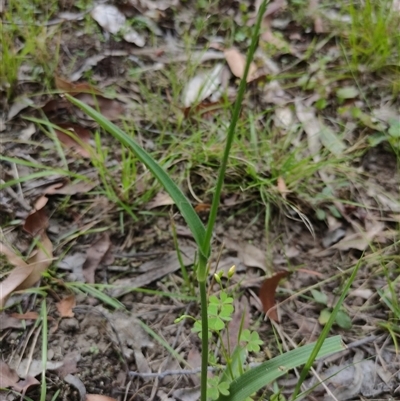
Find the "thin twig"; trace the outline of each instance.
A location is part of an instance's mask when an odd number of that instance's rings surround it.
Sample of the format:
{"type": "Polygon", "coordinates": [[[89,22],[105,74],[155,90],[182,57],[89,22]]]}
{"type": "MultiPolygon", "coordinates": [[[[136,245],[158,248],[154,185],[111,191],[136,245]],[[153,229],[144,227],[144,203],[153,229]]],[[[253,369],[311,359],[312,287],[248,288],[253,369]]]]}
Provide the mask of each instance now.
{"type": "MultiPolygon", "coordinates": [[[[131,371],[130,370],[129,375],[132,377],[149,378],[155,378],[162,379],[167,376],[176,375],[190,375],[197,374],[201,372],[201,368],[202,367],[190,370],[168,370],[163,372],[147,373],[143,373],[131,371]]],[[[220,367],[208,367],[208,371],[212,372],[220,369],[220,367]]]]}

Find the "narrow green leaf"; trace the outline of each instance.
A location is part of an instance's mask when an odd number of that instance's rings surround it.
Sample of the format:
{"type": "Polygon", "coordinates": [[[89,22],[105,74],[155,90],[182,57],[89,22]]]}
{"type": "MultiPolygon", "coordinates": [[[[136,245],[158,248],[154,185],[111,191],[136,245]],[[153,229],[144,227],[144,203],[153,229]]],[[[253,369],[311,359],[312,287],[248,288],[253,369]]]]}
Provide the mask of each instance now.
{"type": "Polygon", "coordinates": [[[354,86],[348,86],[346,87],[345,87],[338,89],[336,93],[339,99],[352,99],[357,97],[358,95],[359,97],[359,90],[354,86]]]}
{"type": "Polygon", "coordinates": [[[336,322],[340,328],[347,329],[347,330],[351,329],[352,325],[352,322],[350,317],[345,311],[341,310],[339,310],[336,317],[336,322]]]}
{"type": "Polygon", "coordinates": [[[320,291],[315,289],[311,289],[311,292],[314,299],[317,302],[324,305],[327,305],[328,302],[328,298],[326,294],[320,291]]]}
{"type": "MultiPolygon", "coordinates": [[[[315,342],[285,353],[266,362],[255,368],[251,369],[232,382],[229,388],[230,396],[219,395],[218,401],[242,401],[278,378],[286,374],[289,370],[306,363],[310,355],[314,348],[315,342]]],[[[345,349],[340,336],[335,336],[325,340],[323,345],[320,350],[317,357],[320,358],[345,349]]]]}
{"type": "Polygon", "coordinates": [[[328,322],[331,316],[331,310],[328,308],[324,308],[320,313],[320,315],[318,319],[318,322],[323,326],[328,322]]]}
{"type": "Polygon", "coordinates": [[[321,123],[321,129],[319,133],[319,136],[322,143],[330,152],[336,156],[338,156],[343,153],[346,147],[342,140],[339,137],[336,133],[332,131],[329,127],[321,123]]]}
{"type": "Polygon", "coordinates": [[[201,220],[188,200],[176,184],[172,180],[163,168],[142,148],[127,134],[97,111],[91,107],[75,98],[66,94],[67,99],[76,106],[81,109],[98,123],[101,127],[112,135],[133,152],[138,158],[147,167],[169,194],[175,203],[189,227],[192,234],[200,250],[205,257],[209,255],[208,247],[205,247],[205,228],[201,220]]]}

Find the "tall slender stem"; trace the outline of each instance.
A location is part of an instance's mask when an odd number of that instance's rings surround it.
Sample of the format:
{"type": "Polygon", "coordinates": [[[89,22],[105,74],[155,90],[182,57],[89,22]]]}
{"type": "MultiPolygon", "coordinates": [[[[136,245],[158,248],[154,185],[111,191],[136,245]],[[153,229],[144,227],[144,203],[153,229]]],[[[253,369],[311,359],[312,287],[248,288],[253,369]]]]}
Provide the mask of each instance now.
{"type": "Polygon", "coordinates": [[[227,137],[223,157],[221,163],[217,182],[214,194],[205,236],[203,249],[209,251],[210,249],[213,230],[217,215],[220,199],[230,152],[234,137],[237,123],[239,118],[247,83],[247,78],[251,63],[254,57],[255,52],[257,48],[260,30],[262,19],[266,9],[267,0],[263,0],[258,11],[256,23],[253,31],[251,44],[247,56],[245,70],[240,82],[238,93],[234,106],[231,122],[228,129],[227,137]]]}
{"type": "Polygon", "coordinates": [[[208,358],[208,319],[207,296],[206,284],[207,276],[207,258],[210,253],[211,245],[211,240],[216,219],[227,166],[230,152],[239,118],[247,82],[247,78],[254,55],[257,47],[262,19],[266,9],[267,0],[263,0],[258,11],[257,18],[253,33],[250,47],[247,56],[245,70],[240,83],[237,97],[233,110],[231,122],[228,129],[226,143],[215,190],[203,244],[199,258],[199,262],[197,274],[199,285],[201,304],[202,342],[201,393],[201,401],[207,401],[207,380],[208,358]]]}
{"type": "Polygon", "coordinates": [[[201,305],[202,336],[202,353],[201,376],[201,401],[207,401],[207,389],[208,367],[208,319],[207,298],[207,294],[206,281],[200,281],[199,286],[201,305]]]}

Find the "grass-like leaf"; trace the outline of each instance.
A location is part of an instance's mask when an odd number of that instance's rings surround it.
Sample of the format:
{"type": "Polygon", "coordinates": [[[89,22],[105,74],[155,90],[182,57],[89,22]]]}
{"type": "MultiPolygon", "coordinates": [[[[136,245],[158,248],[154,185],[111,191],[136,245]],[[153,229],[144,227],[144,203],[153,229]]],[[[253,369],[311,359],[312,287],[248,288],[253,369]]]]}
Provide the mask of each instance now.
{"type": "Polygon", "coordinates": [[[189,227],[201,252],[207,257],[209,252],[204,252],[205,234],[205,228],[202,222],[187,198],[169,176],[165,170],[141,147],[128,135],[118,127],[94,109],[86,104],[71,96],[66,95],[67,99],[76,106],[83,110],[89,116],[95,120],[103,129],[111,134],[134,153],[140,161],[146,165],[146,166],[165,189],[171,197],[175,203],[189,227]]]}
{"type": "MultiPolygon", "coordinates": [[[[220,395],[217,401],[242,401],[273,381],[282,376],[292,369],[306,363],[315,346],[315,342],[285,353],[270,360],[246,372],[230,384],[229,391],[230,395],[220,395]]],[[[340,336],[335,336],[330,338],[326,339],[317,356],[317,358],[323,357],[336,352],[344,350],[345,348],[340,336]]]]}

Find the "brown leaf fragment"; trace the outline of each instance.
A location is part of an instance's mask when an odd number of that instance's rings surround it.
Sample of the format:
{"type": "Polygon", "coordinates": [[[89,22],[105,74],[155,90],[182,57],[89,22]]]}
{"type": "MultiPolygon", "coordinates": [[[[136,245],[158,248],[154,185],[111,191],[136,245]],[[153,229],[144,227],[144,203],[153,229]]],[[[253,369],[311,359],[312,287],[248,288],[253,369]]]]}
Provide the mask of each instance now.
{"type": "Polygon", "coordinates": [[[34,206],[34,210],[38,211],[39,210],[43,209],[44,207],[48,202],[48,198],[45,196],[40,196],[35,202],[34,206]]]}
{"type": "MultiPolygon", "coordinates": [[[[10,316],[3,312],[4,313],[0,313],[0,331],[5,330],[10,328],[21,329],[23,328],[23,324],[22,324],[21,320],[10,316]]],[[[1,378],[0,381],[1,383],[1,378]]]]}
{"type": "Polygon", "coordinates": [[[56,304],[57,310],[59,313],[61,317],[74,317],[74,313],[72,310],[76,305],[76,300],[74,295],[73,294],[64,298],[58,302],[56,304]]]}
{"type": "Polygon", "coordinates": [[[248,267],[257,267],[266,272],[266,260],[265,253],[260,249],[252,244],[246,243],[239,248],[238,256],[241,261],[248,267]]]}
{"type": "Polygon", "coordinates": [[[39,314],[37,312],[33,311],[30,311],[22,314],[18,313],[12,313],[10,316],[17,319],[22,320],[36,320],[39,318],[39,314]]]}
{"type": "Polygon", "coordinates": [[[24,395],[28,390],[31,386],[35,386],[40,384],[40,383],[35,377],[28,375],[25,379],[21,380],[13,386],[12,387],[15,391],[19,391],[20,393],[24,395]]]}
{"type": "Polygon", "coordinates": [[[77,372],[78,371],[77,364],[80,360],[81,356],[79,351],[73,351],[69,353],[63,358],[63,365],[60,367],[56,369],[57,374],[63,379],[65,377],[69,374],[72,374],[77,372]]]}
{"type": "Polygon", "coordinates": [[[7,257],[8,261],[16,266],[5,280],[0,283],[0,308],[4,307],[5,303],[12,292],[30,288],[40,279],[42,274],[52,262],[52,244],[45,233],[42,233],[38,242],[36,253],[26,262],[25,262],[14,254],[12,250],[2,243],[0,243],[0,253],[4,254],[7,257]]]}
{"type": "Polygon", "coordinates": [[[58,90],[71,94],[71,95],[83,93],[88,93],[101,95],[101,92],[91,85],[85,82],[79,83],[72,83],[58,76],[55,76],[54,79],[56,87],[58,90]]]}
{"type": "Polygon", "coordinates": [[[105,257],[111,246],[111,242],[108,233],[103,233],[101,237],[88,249],[86,259],[83,265],[83,274],[85,279],[87,283],[95,283],[95,272],[98,267],[102,262],[105,257]]]}
{"type": "Polygon", "coordinates": [[[281,176],[279,176],[277,180],[277,188],[280,194],[282,195],[283,199],[286,199],[286,195],[291,192],[290,191],[287,187],[283,177],[281,176]]]}
{"type": "MultiPolygon", "coordinates": [[[[235,48],[225,49],[224,54],[227,62],[233,74],[234,75],[239,78],[242,78],[244,74],[246,62],[246,57],[235,48]]],[[[254,80],[257,67],[253,61],[250,66],[246,82],[250,82],[254,80]]]]}
{"type": "Polygon", "coordinates": [[[99,96],[94,96],[88,93],[82,93],[75,96],[78,100],[80,100],[95,109],[98,109],[103,116],[112,121],[117,120],[124,112],[125,108],[121,102],[98,95],[99,96]]]}
{"type": "Polygon", "coordinates": [[[177,389],[172,392],[173,399],[178,401],[197,401],[199,400],[201,395],[200,392],[200,386],[193,388],[193,386],[191,387],[185,388],[181,388],[177,389]]]}
{"type": "Polygon", "coordinates": [[[49,187],[45,192],[49,195],[72,195],[81,194],[81,193],[85,194],[90,191],[94,188],[99,185],[99,181],[89,181],[91,182],[83,181],[78,182],[74,183],[65,182],[67,183],[60,183],[56,186],[49,187]]]}
{"type": "Polygon", "coordinates": [[[10,387],[14,385],[19,381],[19,377],[15,370],[10,368],[5,362],[0,360],[0,388],[5,388],[10,387]]]}
{"type": "Polygon", "coordinates": [[[28,264],[15,254],[13,250],[2,243],[0,243],[0,253],[6,256],[8,262],[17,267],[12,270],[8,277],[0,283],[0,308],[3,308],[8,298],[13,291],[32,273],[33,267],[28,265],[28,264]]]}
{"type": "Polygon", "coordinates": [[[237,242],[232,240],[228,238],[225,238],[224,243],[227,249],[238,252],[238,257],[243,264],[248,267],[257,267],[261,269],[265,272],[267,268],[265,253],[257,247],[251,244],[244,242],[237,242]]]}
{"type": "Polygon", "coordinates": [[[117,401],[117,400],[111,397],[103,395],[95,394],[87,394],[86,397],[86,401],[117,401]]]}
{"type": "Polygon", "coordinates": [[[247,297],[243,296],[239,299],[235,300],[234,305],[234,313],[232,319],[229,323],[228,330],[223,335],[223,340],[225,348],[230,350],[231,353],[238,344],[238,340],[240,333],[244,330],[249,328],[250,322],[250,306],[247,297]],[[229,349],[228,346],[228,337],[229,339],[229,349]]]}
{"type": "Polygon", "coordinates": [[[270,318],[276,322],[279,322],[278,316],[276,308],[274,308],[275,304],[275,295],[276,289],[281,279],[287,277],[289,273],[288,271],[280,271],[271,277],[267,278],[262,285],[259,292],[259,297],[263,306],[263,310],[270,318]]]}
{"type": "Polygon", "coordinates": [[[18,114],[23,110],[28,107],[34,105],[34,102],[29,98],[25,96],[22,96],[14,100],[14,102],[10,108],[7,116],[7,120],[10,121],[11,120],[18,114]]]}
{"type": "Polygon", "coordinates": [[[197,213],[206,212],[204,211],[209,211],[211,208],[211,204],[204,203],[200,203],[196,205],[195,208],[194,208],[197,213]]]}
{"type": "Polygon", "coordinates": [[[16,290],[21,290],[33,287],[40,279],[44,271],[51,265],[53,258],[53,246],[50,240],[45,233],[42,233],[39,240],[37,244],[37,252],[31,257],[27,261],[28,265],[32,268],[32,273],[28,276],[26,280],[17,287],[16,290]]]}
{"type": "MultiPolygon", "coordinates": [[[[197,347],[193,346],[192,347],[188,352],[187,361],[188,363],[192,369],[196,369],[201,367],[201,355],[197,347]]],[[[200,383],[200,377],[197,375],[191,375],[190,378],[194,386],[198,386],[200,383]]]]}
{"type": "Polygon", "coordinates": [[[149,210],[159,207],[163,206],[172,205],[175,203],[171,197],[170,196],[170,195],[165,192],[160,192],[146,205],[146,209],[149,210]]]}
{"type": "Polygon", "coordinates": [[[20,257],[9,247],[2,242],[0,242],[0,254],[2,254],[6,257],[8,262],[12,265],[16,267],[27,267],[27,265],[25,261],[20,257]]]}
{"type": "Polygon", "coordinates": [[[23,229],[33,237],[44,231],[48,226],[48,218],[46,213],[43,208],[35,211],[28,215],[23,225],[23,229]]]}
{"type": "Polygon", "coordinates": [[[90,148],[88,144],[92,136],[89,130],[77,124],[71,123],[59,123],[57,126],[63,130],[55,129],[56,136],[59,140],[65,147],[73,149],[80,155],[85,158],[90,158],[90,148]],[[70,133],[66,133],[66,131],[70,133]]]}

